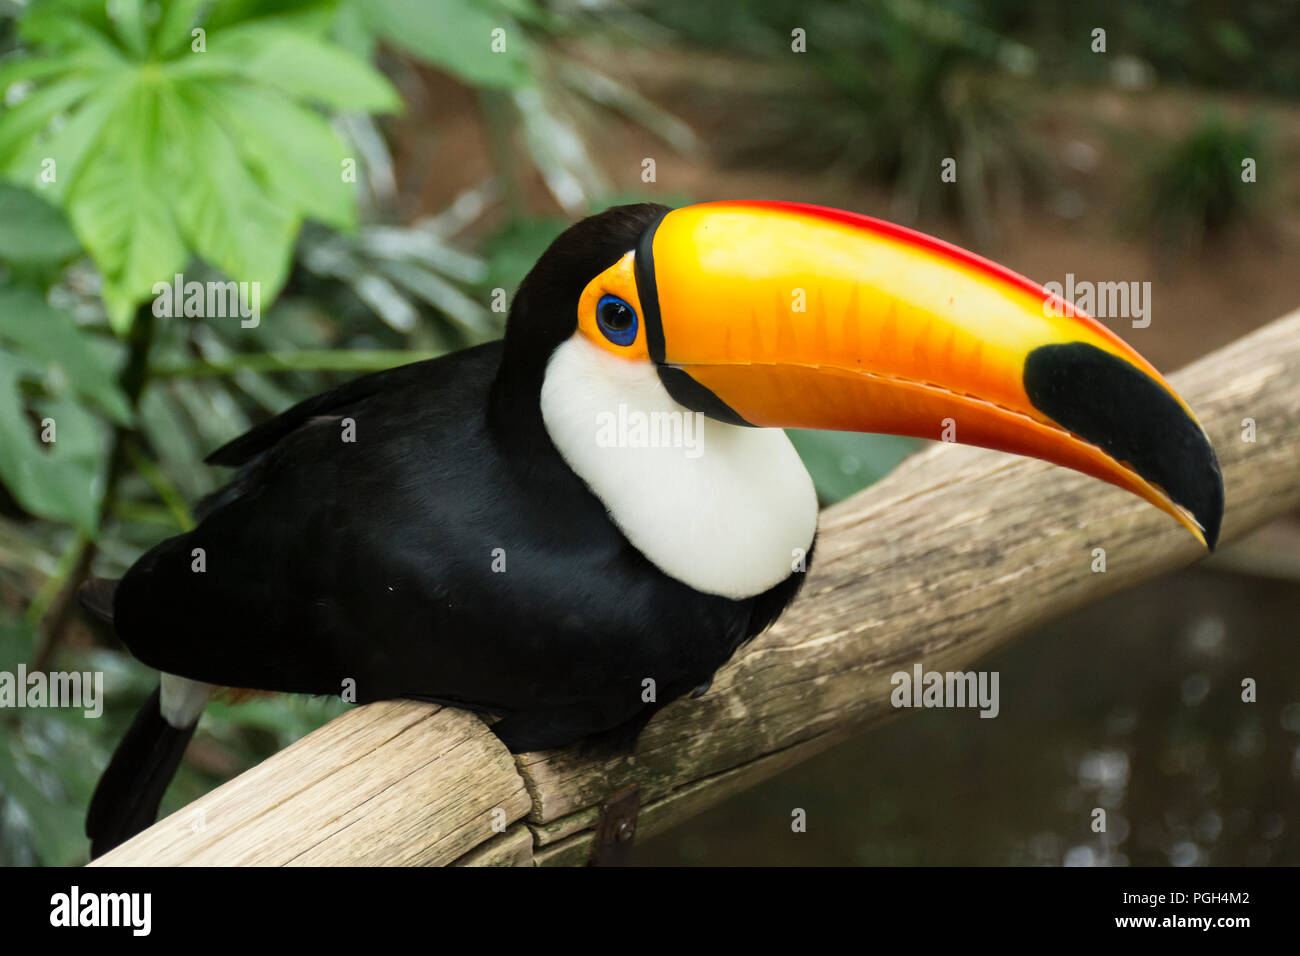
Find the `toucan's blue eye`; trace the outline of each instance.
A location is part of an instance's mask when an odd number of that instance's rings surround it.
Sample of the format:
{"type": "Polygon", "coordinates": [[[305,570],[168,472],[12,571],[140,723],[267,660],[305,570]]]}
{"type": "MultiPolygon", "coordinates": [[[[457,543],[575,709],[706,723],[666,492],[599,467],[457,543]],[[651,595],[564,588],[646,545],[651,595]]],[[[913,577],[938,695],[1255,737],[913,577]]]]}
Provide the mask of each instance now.
{"type": "Polygon", "coordinates": [[[606,294],[601,297],[597,304],[596,311],[597,322],[603,335],[610,341],[619,346],[629,346],[636,340],[638,320],[635,310],[626,302],[617,296],[606,294]]]}

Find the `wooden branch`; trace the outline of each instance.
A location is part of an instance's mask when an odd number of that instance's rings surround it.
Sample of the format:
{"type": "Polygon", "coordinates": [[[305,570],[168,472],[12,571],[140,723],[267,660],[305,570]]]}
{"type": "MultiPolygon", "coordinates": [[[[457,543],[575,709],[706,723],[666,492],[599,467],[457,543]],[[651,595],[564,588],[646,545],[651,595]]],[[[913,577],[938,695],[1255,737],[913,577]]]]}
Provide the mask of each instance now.
{"type": "MultiPolygon", "coordinates": [[[[636,757],[596,762],[562,750],[511,757],[480,720],[461,711],[408,702],[377,704],[351,711],[96,861],[111,864],[576,864],[588,860],[601,802],[632,781],[642,788],[638,835],[653,834],[892,715],[890,675],[899,670],[962,670],[985,654],[1054,616],[1203,557],[1202,548],[1170,518],[1133,496],[1091,479],[1038,462],[954,445],[939,445],[910,459],[877,485],[823,513],[817,559],[800,599],[780,621],[722,670],[705,697],[670,704],[645,730],[636,757]],[[1096,548],[1105,549],[1106,571],[1093,571],[1096,548]]],[[[1173,375],[1173,382],[1205,424],[1224,468],[1227,504],[1222,537],[1225,543],[1300,507],[1300,310],[1173,375]],[[1256,441],[1242,440],[1247,417],[1255,422],[1256,441]]]]}
{"type": "Polygon", "coordinates": [[[388,701],[351,710],[257,766],[168,817],[96,862],[108,865],[324,865],[443,864],[491,845],[494,820],[517,821],[529,810],[529,799],[510,755],[482,721],[467,712],[409,701],[388,701]]]}

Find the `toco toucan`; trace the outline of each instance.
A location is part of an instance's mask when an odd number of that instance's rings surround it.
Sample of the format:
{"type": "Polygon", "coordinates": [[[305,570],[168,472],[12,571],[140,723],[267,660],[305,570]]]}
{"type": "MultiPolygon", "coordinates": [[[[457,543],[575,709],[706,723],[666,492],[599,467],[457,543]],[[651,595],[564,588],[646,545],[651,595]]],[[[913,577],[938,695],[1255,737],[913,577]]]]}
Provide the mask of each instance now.
{"type": "Polygon", "coordinates": [[[238,469],[228,484],[200,504],[198,526],[151,549],[118,581],[92,580],[82,593],[137,658],[165,674],[102,777],[86,820],[94,854],[102,853],[150,824],[213,687],[327,695],[353,687],[358,703],[402,697],[441,702],[501,718],[492,728],[515,753],[572,744],[627,750],[658,707],[706,685],[737,648],[772,623],[796,595],[813,548],[819,511],[815,488],[782,427],[880,432],[957,441],[1044,459],[1119,485],[1169,513],[1211,548],[1219,533],[1224,493],[1215,453],[1192,412],[1149,363],[1115,335],[1033,282],[940,240],[865,216],[802,204],[732,200],[670,209],[653,203],[617,207],[577,223],[555,240],[519,286],[503,340],[360,378],[300,403],[214,451],[207,462],[238,469]],[[655,681],[656,703],[642,701],[645,680],[655,681]]]}

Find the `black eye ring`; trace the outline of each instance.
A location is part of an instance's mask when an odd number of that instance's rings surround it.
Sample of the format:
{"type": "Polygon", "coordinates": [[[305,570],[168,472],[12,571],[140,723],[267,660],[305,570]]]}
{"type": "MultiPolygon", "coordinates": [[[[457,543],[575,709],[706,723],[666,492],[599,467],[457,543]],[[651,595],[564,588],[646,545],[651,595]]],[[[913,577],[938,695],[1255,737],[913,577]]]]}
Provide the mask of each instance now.
{"type": "Polygon", "coordinates": [[[614,344],[624,347],[630,345],[636,340],[638,327],[638,315],[631,305],[617,296],[606,294],[601,297],[597,304],[596,315],[598,325],[603,335],[614,344]]]}

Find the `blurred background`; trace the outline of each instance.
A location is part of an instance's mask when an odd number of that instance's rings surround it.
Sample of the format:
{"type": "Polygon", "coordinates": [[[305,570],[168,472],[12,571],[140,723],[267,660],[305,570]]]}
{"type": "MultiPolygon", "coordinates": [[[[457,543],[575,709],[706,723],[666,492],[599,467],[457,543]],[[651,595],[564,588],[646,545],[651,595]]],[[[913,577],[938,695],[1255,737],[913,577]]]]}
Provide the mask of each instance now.
{"type": "MultiPolygon", "coordinates": [[[[1246,0],[1015,4],[1009,0],[780,0],[704,4],[694,0],[219,0],[0,0],[0,669],[104,671],[105,715],[89,721],[76,710],[0,710],[0,865],[77,864],[87,859],[82,818],[99,771],[157,677],[84,623],[70,595],[87,573],[117,577],[150,544],[193,525],[192,506],[225,477],[200,463],[208,451],[301,398],[355,375],[500,336],[504,302],[549,240],[574,219],[618,202],[766,198],[822,203],[910,224],[981,252],[1039,281],[1150,281],[1150,327],[1107,322],[1167,372],[1300,305],[1300,4],[1246,0]],[[261,323],[153,317],[151,285],[177,273],[262,283],[261,323]],[[944,159],[957,159],[958,182],[940,181],[944,159]],[[41,441],[43,419],[57,421],[57,442],[41,441]]],[[[1300,522],[1282,521],[1197,566],[1093,606],[1025,638],[980,666],[1001,671],[1003,707],[995,722],[966,711],[932,711],[888,724],[637,847],[641,864],[1300,864],[1300,522]],[[1088,809],[1108,808],[1108,834],[1092,834],[1088,809]],[[1243,676],[1259,680],[1259,703],[1239,702],[1243,676]],[[807,833],[790,832],[794,807],[808,811],[807,833]]],[[[343,703],[283,696],[209,708],[162,810],[174,810],[336,715],[343,703]]],[[[919,446],[897,438],[795,434],[825,503],[868,485],[919,446]]]]}

